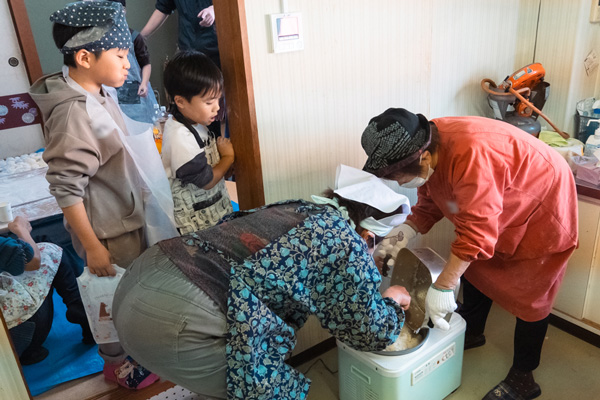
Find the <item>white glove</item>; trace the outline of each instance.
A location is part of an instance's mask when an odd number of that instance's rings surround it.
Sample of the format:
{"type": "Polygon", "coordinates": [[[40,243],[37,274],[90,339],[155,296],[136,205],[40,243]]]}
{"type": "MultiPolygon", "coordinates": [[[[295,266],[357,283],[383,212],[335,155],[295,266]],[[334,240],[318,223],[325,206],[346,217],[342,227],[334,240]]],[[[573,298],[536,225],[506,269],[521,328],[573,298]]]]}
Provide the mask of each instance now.
{"type": "Polygon", "coordinates": [[[438,289],[432,284],[428,290],[425,303],[426,313],[425,321],[428,321],[428,316],[436,327],[445,331],[449,330],[450,326],[448,322],[444,318],[446,314],[454,311],[457,307],[454,296],[454,290],[448,289],[438,289]]]}
{"type": "Polygon", "coordinates": [[[402,248],[405,248],[410,240],[417,236],[417,232],[412,227],[406,224],[402,224],[392,229],[392,230],[385,239],[383,239],[377,247],[373,255],[375,257],[385,258],[385,256],[389,254],[394,258],[402,248]]]}

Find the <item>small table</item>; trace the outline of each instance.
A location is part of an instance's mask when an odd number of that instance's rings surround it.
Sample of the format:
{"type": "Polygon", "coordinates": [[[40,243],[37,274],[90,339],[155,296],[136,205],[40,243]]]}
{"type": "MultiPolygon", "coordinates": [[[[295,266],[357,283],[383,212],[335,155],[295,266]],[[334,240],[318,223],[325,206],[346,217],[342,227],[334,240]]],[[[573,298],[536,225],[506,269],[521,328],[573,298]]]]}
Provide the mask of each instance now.
{"type": "MultiPolygon", "coordinates": [[[[0,175],[0,201],[7,201],[11,203],[13,218],[19,215],[26,218],[31,223],[48,217],[60,215],[62,211],[56,202],[55,198],[50,194],[49,185],[45,178],[48,167],[6,175],[0,175]]],[[[4,222],[0,222],[0,234],[8,232],[8,223],[4,222]]]]}

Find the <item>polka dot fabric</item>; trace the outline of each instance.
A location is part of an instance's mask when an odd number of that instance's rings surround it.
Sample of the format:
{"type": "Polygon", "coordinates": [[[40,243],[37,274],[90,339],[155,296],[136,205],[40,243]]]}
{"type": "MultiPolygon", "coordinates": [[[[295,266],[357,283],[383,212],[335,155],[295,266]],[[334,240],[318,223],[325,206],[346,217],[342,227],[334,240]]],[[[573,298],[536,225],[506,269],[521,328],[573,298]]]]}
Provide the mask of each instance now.
{"type": "Polygon", "coordinates": [[[63,9],[56,11],[50,16],[50,20],[55,23],[73,27],[87,27],[91,29],[83,30],[72,37],[60,50],[62,54],[71,54],[83,48],[90,51],[107,50],[115,48],[129,49],[132,40],[125,17],[124,9],[120,3],[109,1],[81,1],[67,4],[63,9]]]}

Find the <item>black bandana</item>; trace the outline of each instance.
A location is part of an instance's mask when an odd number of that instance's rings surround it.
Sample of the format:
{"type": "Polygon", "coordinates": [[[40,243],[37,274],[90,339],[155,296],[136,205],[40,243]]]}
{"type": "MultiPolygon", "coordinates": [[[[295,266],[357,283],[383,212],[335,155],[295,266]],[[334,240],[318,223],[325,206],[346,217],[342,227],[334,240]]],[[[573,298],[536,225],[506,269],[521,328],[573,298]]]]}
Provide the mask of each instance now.
{"type": "Polygon", "coordinates": [[[429,124],[426,118],[420,114],[415,115],[404,109],[398,109],[390,108],[380,115],[372,118],[362,135],[361,142],[363,148],[369,157],[363,169],[378,176],[382,169],[400,162],[407,165],[417,159],[430,143],[431,137],[429,124]]]}

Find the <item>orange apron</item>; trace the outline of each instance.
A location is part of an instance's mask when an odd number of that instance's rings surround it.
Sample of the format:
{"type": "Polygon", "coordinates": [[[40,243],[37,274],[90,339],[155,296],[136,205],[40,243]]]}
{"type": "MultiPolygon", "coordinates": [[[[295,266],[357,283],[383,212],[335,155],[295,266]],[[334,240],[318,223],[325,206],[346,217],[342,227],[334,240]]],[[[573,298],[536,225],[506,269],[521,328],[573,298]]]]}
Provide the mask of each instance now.
{"type": "Polygon", "coordinates": [[[408,219],[415,223],[421,233],[426,233],[439,219],[446,217],[454,224],[456,236],[450,251],[462,260],[472,262],[464,276],[479,290],[514,315],[526,321],[535,321],[545,318],[549,313],[563,278],[568,259],[577,245],[578,232],[577,195],[572,173],[565,160],[552,148],[530,135],[504,122],[480,117],[447,117],[433,120],[440,134],[440,147],[438,151],[438,163],[430,180],[418,190],[418,201],[408,219]]]}

